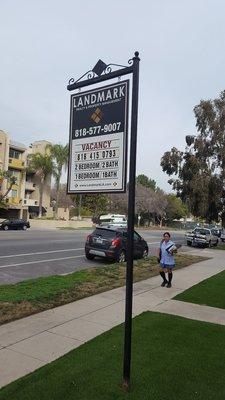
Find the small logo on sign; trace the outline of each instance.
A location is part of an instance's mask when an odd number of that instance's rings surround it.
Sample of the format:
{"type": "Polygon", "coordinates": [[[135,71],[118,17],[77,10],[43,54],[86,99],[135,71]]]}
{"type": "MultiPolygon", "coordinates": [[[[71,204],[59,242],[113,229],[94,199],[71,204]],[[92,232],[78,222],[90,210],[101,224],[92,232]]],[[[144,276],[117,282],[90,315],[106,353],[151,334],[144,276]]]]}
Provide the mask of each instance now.
{"type": "Polygon", "coordinates": [[[99,123],[103,115],[103,114],[100,108],[98,107],[91,116],[91,118],[95,123],[99,123]]]}
{"type": "Polygon", "coordinates": [[[113,182],[113,186],[117,186],[117,182],[113,182]]]}

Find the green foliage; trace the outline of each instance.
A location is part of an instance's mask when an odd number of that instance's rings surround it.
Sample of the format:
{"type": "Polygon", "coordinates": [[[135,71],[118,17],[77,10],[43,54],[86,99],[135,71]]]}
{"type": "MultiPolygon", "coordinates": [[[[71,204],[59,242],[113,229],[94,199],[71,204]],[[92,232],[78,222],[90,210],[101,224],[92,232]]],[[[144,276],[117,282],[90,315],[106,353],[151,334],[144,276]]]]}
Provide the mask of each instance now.
{"type": "MultiPolygon", "coordinates": [[[[54,161],[55,166],[54,171],[54,177],[55,175],[57,186],[58,184],[59,186],[63,168],[65,166],[67,166],[68,162],[68,144],[64,146],[65,145],[58,144],[54,144],[56,145],[49,145],[47,146],[47,150],[49,150],[50,154],[52,157],[54,161]]],[[[58,185],[57,190],[59,187],[58,185]]]]}
{"type": "Polygon", "coordinates": [[[0,189],[1,191],[1,186],[4,180],[6,180],[8,184],[7,186],[8,186],[5,192],[0,191],[0,208],[4,208],[3,209],[7,208],[7,205],[5,201],[6,199],[6,197],[12,188],[12,186],[16,184],[17,183],[17,179],[16,177],[12,175],[11,171],[7,171],[0,169],[0,189]]]}
{"type": "Polygon", "coordinates": [[[173,194],[170,194],[166,196],[167,201],[166,212],[166,217],[167,221],[171,222],[172,221],[175,219],[179,219],[178,220],[186,216],[187,214],[187,208],[182,202],[180,198],[173,194]]]}
{"type": "Polygon", "coordinates": [[[149,178],[145,175],[143,174],[139,174],[141,175],[138,175],[136,179],[136,183],[148,188],[153,189],[151,190],[156,191],[156,184],[155,180],[149,178]]]}
{"type": "Polygon", "coordinates": [[[73,201],[76,206],[75,210],[72,211],[73,214],[77,216],[80,215],[88,215],[97,216],[106,212],[107,205],[108,201],[108,199],[107,195],[103,194],[92,194],[90,195],[75,195],[71,196],[71,197],[73,201]]]}
{"type": "Polygon", "coordinates": [[[54,164],[52,158],[52,156],[48,154],[34,153],[36,154],[30,154],[28,157],[28,171],[35,171],[37,176],[39,177],[42,182],[46,180],[46,178],[54,172],[54,164]]]}
{"type": "Polygon", "coordinates": [[[212,100],[202,101],[194,108],[194,112],[196,120],[197,136],[188,136],[186,139],[187,146],[184,152],[180,151],[174,147],[169,151],[165,152],[161,160],[161,168],[171,177],[168,181],[176,191],[178,196],[186,203],[193,216],[205,218],[207,222],[218,221],[220,214],[225,225],[225,91],[220,94],[219,98],[212,100]]]}
{"type": "Polygon", "coordinates": [[[52,157],[53,158],[54,166],[53,174],[55,178],[56,182],[56,199],[55,210],[55,214],[57,214],[58,207],[59,205],[59,200],[60,182],[62,174],[63,167],[66,167],[68,163],[68,150],[69,152],[68,144],[64,145],[58,144],[54,144],[56,145],[49,145],[48,144],[47,149],[52,157]]]}
{"type": "Polygon", "coordinates": [[[55,173],[55,168],[53,160],[51,155],[46,153],[44,154],[37,152],[39,153],[31,154],[28,157],[28,165],[27,170],[30,171],[35,172],[40,181],[40,186],[39,207],[39,217],[42,217],[42,212],[43,192],[43,188],[45,183],[49,176],[50,176],[55,173]]]}

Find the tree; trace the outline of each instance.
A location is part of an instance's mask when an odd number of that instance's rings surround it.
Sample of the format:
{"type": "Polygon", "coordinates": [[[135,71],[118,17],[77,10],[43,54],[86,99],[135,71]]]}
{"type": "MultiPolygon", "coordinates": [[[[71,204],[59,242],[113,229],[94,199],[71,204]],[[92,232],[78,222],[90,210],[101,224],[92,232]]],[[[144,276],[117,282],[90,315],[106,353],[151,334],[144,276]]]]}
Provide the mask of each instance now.
{"type": "Polygon", "coordinates": [[[96,217],[103,213],[105,213],[107,208],[107,204],[108,200],[107,201],[107,196],[104,194],[98,193],[100,194],[95,194],[82,196],[82,200],[83,208],[84,208],[91,211],[93,215],[93,217],[96,217]]]}
{"type": "MultiPolygon", "coordinates": [[[[72,198],[74,196],[67,194],[67,184],[61,184],[58,193],[58,206],[64,208],[68,208],[72,206],[74,206],[74,202],[72,198]]],[[[55,200],[57,195],[57,191],[55,186],[51,190],[51,201],[55,200]]]]}
{"type": "MultiPolygon", "coordinates": [[[[136,178],[136,185],[135,208],[135,213],[141,216],[142,219],[148,220],[148,224],[152,220],[156,223],[162,224],[163,219],[165,215],[165,208],[167,204],[166,196],[163,191],[158,188],[154,191],[151,187],[148,187],[137,182],[136,178]]],[[[124,193],[118,194],[112,194],[108,195],[108,208],[107,206],[109,212],[115,212],[125,214],[127,215],[128,199],[128,192],[124,193]]],[[[144,180],[141,182],[146,182],[144,177],[144,180]]]]}
{"type": "Polygon", "coordinates": [[[172,222],[175,219],[179,220],[180,219],[186,216],[187,212],[187,208],[186,207],[182,202],[180,198],[179,198],[174,194],[168,194],[166,197],[167,201],[167,205],[165,210],[166,214],[166,219],[168,222],[172,222]]]}
{"type": "Polygon", "coordinates": [[[107,202],[107,212],[112,213],[124,214],[127,215],[128,203],[128,192],[124,193],[108,194],[107,197],[108,201],[107,202]]]}
{"type": "Polygon", "coordinates": [[[194,107],[194,112],[196,120],[197,135],[185,137],[187,145],[184,152],[180,151],[174,147],[169,151],[164,154],[161,160],[161,164],[163,171],[167,173],[172,178],[168,181],[177,193],[177,194],[187,205],[193,215],[197,217],[204,217],[208,222],[215,220],[216,222],[221,215],[223,226],[225,226],[225,91],[223,91],[218,98],[211,100],[202,100],[198,105],[194,107]]]}
{"type": "Polygon", "coordinates": [[[28,171],[32,171],[33,172],[35,171],[36,176],[39,178],[40,182],[39,203],[39,213],[38,217],[41,218],[42,216],[43,193],[44,185],[46,184],[47,180],[51,175],[55,173],[54,165],[53,160],[51,155],[46,153],[44,154],[38,153],[34,153],[36,154],[30,154],[28,157],[28,171]]]}
{"type": "Polygon", "coordinates": [[[71,195],[71,198],[75,207],[76,216],[81,217],[82,212],[87,212],[90,214],[92,214],[95,219],[101,214],[106,212],[107,210],[107,206],[108,200],[107,195],[99,193],[100,194],[79,194],[71,195]]]}
{"type": "Polygon", "coordinates": [[[55,164],[54,171],[53,175],[54,175],[56,183],[56,200],[54,212],[56,216],[57,214],[59,202],[59,198],[60,182],[62,174],[63,167],[66,167],[68,163],[68,144],[64,146],[60,144],[51,145],[51,144],[46,147],[47,150],[49,150],[50,154],[53,158],[55,164]]]}
{"type": "Polygon", "coordinates": [[[145,175],[143,174],[139,174],[141,175],[138,175],[136,179],[136,183],[140,184],[145,187],[150,188],[154,191],[156,191],[156,184],[155,180],[149,178],[145,175]]]}
{"type": "Polygon", "coordinates": [[[8,184],[8,186],[5,192],[3,192],[1,190],[0,196],[0,208],[6,208],[6,203],[5,201],[7,196],[11,190],[13,185],[15,185],[17,181],[17,179],[15,176],[14,177],[10,171],[0,170],[0,191],[1,189],[1,187],[4,180],[6,180],[8,184]]]}

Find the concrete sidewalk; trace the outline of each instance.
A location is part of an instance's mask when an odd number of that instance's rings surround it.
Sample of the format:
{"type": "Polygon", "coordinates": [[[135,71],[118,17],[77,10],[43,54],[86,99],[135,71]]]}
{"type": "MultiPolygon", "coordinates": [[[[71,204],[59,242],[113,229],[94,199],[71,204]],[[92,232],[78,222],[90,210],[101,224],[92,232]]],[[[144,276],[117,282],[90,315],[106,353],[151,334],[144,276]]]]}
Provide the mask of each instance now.
{"type": "MultiPolygon", "coordinates": [[[[54,360],[87,341],[119,324],[124,322],[124,310],[125,288],[122,287],[87,298],[13,322],[0,326],[0,388],[5,385],[54,360]]],[[[225,259],[223,251],[213,250],[203,250],[200,255],[208,256],[213,258],[190,266],[186,268],[175,271],[173,285],[170,289],[160,287],[161,281],[159,276],[154,277],[134,284],[134,292],[133,315],[137,315],[148,310],[179,315],[189,318],[218,323],[225,325],[225,310],[170,300],[177,294],[205,279],[225,269],[225,259]]],[[[191,254],[199,254],[199,249],[192,249],[191,254]]]]}

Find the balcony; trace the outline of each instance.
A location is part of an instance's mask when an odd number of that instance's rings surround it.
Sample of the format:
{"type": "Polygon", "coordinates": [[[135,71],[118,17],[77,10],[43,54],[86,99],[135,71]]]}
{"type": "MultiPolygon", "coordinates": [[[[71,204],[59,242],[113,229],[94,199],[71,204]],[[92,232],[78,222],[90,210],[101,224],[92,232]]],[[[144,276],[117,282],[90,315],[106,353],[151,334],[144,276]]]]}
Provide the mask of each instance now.
{"type": "Polygon", "coordinates": [[[23,200],[18,197],[8,197],[10,198],[6,198],[6,203],[10,205],[21,205],[22,201],[23,200]]]}
{"type": "Polygon", "coordinates": [[[25,162],[23,160],[14,158],[9,158],[9,167],[22,170],[25,168],[25,162]]]}
{"type": "Polygon", "coordinates": [[[24,199],[23,201],[23,205],[28,206],[38,206],[38,201],[33,199],[24,199]]]}
{"type": "Polygon", "coordinates": [[[32,182],[26,181],[25,184],[25,190],[34,191],[36,187],[36,184],[32,182]]]}

